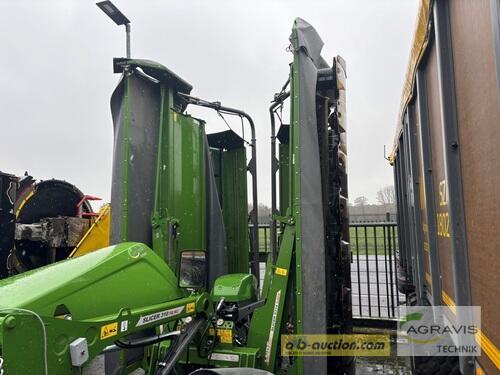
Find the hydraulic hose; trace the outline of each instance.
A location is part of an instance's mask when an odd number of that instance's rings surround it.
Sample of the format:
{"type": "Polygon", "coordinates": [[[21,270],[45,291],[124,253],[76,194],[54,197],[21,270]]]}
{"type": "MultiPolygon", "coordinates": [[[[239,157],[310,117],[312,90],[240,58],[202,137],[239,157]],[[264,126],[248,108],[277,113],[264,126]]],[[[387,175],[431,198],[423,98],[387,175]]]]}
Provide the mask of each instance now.
{"type": "Polygon", "coordinates": [[[171,347],[165,354],[162,359],[158,364],[155,375],[168,375],[172,371],[180,356],[192,340],[197,332],[199,331],[206,321],[206,319],[202,316],[198,316],[190,323],[188,325],[185,330],[178,335],[175,343],[171,347]]]}
{"type": "Polygon", "coordinates": [[[175,331],[157,335],[151,336],[135,340],[123,341],[118,340],[114,342],[114,345],[108,346],[105,350],[105,352],[109,352],[121,349],[130,349],[143,347],[151,345],[167,340],[171,340],[176,338],[180,335],[181,331],[175,331]]]}

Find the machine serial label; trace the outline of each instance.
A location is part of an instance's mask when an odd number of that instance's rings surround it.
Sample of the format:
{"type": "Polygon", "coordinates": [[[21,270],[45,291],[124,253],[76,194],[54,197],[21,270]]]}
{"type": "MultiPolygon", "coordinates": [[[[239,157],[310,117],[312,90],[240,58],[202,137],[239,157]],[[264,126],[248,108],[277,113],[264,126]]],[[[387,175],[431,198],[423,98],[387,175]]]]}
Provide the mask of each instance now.
{"type": "Polygon", "coordinates": [[[287,274],[287,269],[283,268],[277,267],[275,271],[275,274],[283,276],[286,276],[287,274]]]}
{"type": "Polygon", "coordinates": [[[100,339],[102,340],[106,339],[110,337],[116,336],[118,332],[118,323],[116,322],[102,326],[101,328],[100,339]]]}
{"type": "Polygon", "coordinates": [[[211,357],[209,358],[212,360],[224,361],[231,362],[239,362],[239,355],[234,354],[216,353],[212,353],[211,357]]]}
{"type": "Polygon", "coordinates": [[[151,314],[145,316],[141,316],[136,326],[136,327],[144,325],[168,318],[174,316],[178,315],[184,311],[185,306],[181,306],[179,307],[170,309],[151,314]]]}
{"type": "Polygon", "coordinates": [[[281,290],[279,290],[276,294],[271,323],[268,340],[267,340],[265,352],[265,363],[269,366],[271,358],[271,353],[274,334],[274,333],[276,326],[277,317],[278,313],[281,294],[281,290]]]}

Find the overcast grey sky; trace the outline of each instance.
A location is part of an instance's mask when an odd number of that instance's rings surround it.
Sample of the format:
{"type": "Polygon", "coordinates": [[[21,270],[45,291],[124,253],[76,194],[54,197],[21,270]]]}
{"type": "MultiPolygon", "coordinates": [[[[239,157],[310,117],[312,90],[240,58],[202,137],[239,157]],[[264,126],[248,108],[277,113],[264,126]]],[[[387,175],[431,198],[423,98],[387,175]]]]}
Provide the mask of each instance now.
{"type": "MultiPolygon", "coordinates": [[[[204,0],[148,1],[113,0],[132,22],[132,57],[155,60],[170,68],[193,85],[193,95],[243,109],[253,116],[257,127],[260,202],[270,204],[268,103],[286,79],[291,54],[285,51],[294,17],[301,17],[313,25],[324,40],[323,56],[328,62],[339,53],[347,62],[348,173],[351,203],[357,196],[364,195],[374,204],[377,189],[393,183],[392,170],[383,157],[384,144],[391,147],[395,129],[401,93],[417,11],[417,0],[343,1],[240,1],[204,0]]],[[[37,179],[58,178],[72,182],[85,192],[109,200],[111,179],[112,127],[109,98],[120,76],[112,74],[112,58],[125,55],[124,30],[111,22],[95,5],[95,1],[0,0],[0,165],[0,170],[21,175],[26,169],[37,179]]],[[[190,113],[207,120],[207,130],[222,130],[225,126],[217,115],[202,109],[189,109],[190,113]]],[[[239,129],[239,120],[233,120],[234,128],[239,129]]]]}

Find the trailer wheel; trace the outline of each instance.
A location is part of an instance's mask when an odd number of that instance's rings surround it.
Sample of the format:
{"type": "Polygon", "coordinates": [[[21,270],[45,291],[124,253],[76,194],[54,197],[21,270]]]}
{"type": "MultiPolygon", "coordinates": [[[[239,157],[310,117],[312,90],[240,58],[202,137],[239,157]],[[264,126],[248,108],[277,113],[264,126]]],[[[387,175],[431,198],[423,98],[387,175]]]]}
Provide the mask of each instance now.
{"type": "Polygon", "coordinates": [[[250,368],[214,368],[212,369],[199,369],[195,371],[190,373],[189,375],[271,375],[273,374],[265,370],[250,368]]]}
{"type": "Polygon", "coordinates": [[[461,375],[459,367],[459,362],[458,357],[454,356],[445,357],[441,356],[426,357],[418,356],[413,358],[413,365],[414,369],[413,373],[416,375],[461,375]]]}
{"type": "MultiPolygon", "coordinates": [[[[412,369],[414,375],[461,375],[459,367],[459,358],[456,356],[412,356],[412,369]]],[[[407,305],[416,307],[417,303],[416,293],[410,293],[407,297],[407,305]]]]}
{"type": "Polygon", "coordinates": [[[355,375],[356,373],[356,361],[354,357],[346,357],[346,363],[343,364],[337,368],[337,372],[336,373],[340,375],[355,375]]]}

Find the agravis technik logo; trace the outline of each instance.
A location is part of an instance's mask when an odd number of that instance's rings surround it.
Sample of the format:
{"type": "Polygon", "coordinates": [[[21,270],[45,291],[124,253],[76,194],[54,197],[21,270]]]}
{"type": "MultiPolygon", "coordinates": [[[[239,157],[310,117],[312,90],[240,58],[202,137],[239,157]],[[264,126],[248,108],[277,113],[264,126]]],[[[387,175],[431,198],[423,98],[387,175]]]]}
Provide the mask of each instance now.
{"type": "Polygon", "coordinates": [[[480,307],[474,306],[457,306],[453,312],[446,306],[411,306],[402,308],[401,318],[398,324],[398,355],[429,356],[448,356],[452,355],[479,356],[481,352],[480,347],[474,338],[480,331],[480,307]]]}

